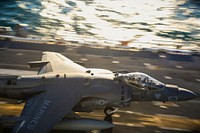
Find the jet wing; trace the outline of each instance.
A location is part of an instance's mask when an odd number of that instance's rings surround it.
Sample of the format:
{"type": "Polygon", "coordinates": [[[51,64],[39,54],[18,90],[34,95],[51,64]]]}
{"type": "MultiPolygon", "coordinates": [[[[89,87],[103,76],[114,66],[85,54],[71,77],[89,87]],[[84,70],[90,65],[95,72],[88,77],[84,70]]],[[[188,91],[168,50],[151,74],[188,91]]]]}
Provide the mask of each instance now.
{"type": "Polygon", "coordinates": [[[53,126],[57,123],[62,120],[62,119],[75,105],[80,99],[80,94],[75,91],[66,92],[70,89],[66,89],[63,92],[63,89],[56,88],[56,86],[49,90],[36,95],[29,99],[27,101],[21,114],[22,121],[21,121],[14,127],[13,132],[14,133],[46,133],[50,131],[53,126]]]}
{"type": "Polygon", "coordinates": [[[38,73],[38,74],[42,74],[51,72],[56,73],[85,73],[87,71],[86,68],[76,63],[62,55],[58,53],[52,52],[43,52],[42,61],[32,62],[31,64],[35,66],[37,65],[38,66],[40,65],[41,67],[39,72],[38,73]]]}

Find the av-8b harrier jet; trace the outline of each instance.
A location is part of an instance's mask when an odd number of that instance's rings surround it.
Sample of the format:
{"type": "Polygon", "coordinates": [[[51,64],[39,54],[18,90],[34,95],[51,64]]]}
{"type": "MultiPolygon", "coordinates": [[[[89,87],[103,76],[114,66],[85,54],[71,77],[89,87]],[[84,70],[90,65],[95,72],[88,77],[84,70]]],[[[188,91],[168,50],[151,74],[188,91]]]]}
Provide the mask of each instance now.
{"type": "Polygon", "coordinates": [[[40,68],[37,75],[22,76],[4,76],[0,77],[0,97],[14,99],[22,100],[26,101],[25,105],[19,117],[7,120],[4,121],[15,123],[12,133],[44,133],[49,132],[52,128],[60,130],[86,130],[103,129],[112,127],[113,125],[109,122],[83,118],[80,117],[73,112],[90,112],[99,109],[103,109],[106,114],[113,114],[113,108],[120,108],[129,106],[132,101],[183,101],[192,99],[196,97],[196,94],[191,91],[175,86],[169,86],[143,73],[135,72],[130,73],[125,71],[117,71],[113,72],[105,69],[86,68],[74,62],[58,53],[52,52],[43,52],[42,61],[37,61],[29,62],[30,67],[38,67],[40,68]]]}

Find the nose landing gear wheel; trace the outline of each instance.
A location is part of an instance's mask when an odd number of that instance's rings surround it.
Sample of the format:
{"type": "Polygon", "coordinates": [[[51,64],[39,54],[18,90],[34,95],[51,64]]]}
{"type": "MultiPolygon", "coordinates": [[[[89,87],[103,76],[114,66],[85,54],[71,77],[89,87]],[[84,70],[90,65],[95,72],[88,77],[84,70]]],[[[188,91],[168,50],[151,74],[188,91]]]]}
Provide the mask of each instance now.
{"type": "MultiPolygon", "coordinates": [[[[112,116],[115,112],[115,108],[111,107],[105,107],[104,112],[106,116],[105,115],[104,121],[107,121],[111,123],[113,122],[112,117],[112,116]]],[[[99,133],[112,133],[113,132],[113,128],[109,128],[107,129],[100,130],[102,131],[99,133]]]]}
{"type": "Polygon", "coordinates": [[[115,108],[111,107],[105,107],[104,111],[105,115],[113,115],[115,112],[115,108]]]}

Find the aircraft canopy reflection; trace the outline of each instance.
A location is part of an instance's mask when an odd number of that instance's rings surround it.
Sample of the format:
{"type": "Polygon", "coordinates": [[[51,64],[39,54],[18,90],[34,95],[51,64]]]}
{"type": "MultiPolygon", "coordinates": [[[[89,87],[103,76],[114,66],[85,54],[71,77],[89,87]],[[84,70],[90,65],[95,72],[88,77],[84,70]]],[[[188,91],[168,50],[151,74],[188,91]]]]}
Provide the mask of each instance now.
{"type": "Polygon", "coordinates": [[[144,89],[153,90],[160,90],[164,89],[165,84],[157,80],[146,74],[138,72],[134,72],[132,73],[123,74],[119,77],[122,77],[125,82],[130,85],[135,87],[144,89]]]}

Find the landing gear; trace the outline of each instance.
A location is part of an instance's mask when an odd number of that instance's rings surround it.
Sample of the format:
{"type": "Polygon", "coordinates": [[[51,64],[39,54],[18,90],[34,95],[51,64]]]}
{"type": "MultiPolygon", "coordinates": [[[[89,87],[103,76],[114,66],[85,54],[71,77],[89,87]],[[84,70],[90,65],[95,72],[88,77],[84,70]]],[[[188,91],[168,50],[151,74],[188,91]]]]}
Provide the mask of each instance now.
{"type": "MultiPolygon", "coordinates": [[[[104,112],[106,116],[105,115],[104,121],[107,121],[111,123],[113,122],[112,117],[112,116],[115,112],[116,109],[112,107],[105,107],[104,112]]],[[[108,128],[108,129],[101,130],[101,132],[99,133],[112,133],[113,129],[112,128],[108,128]]]]}
{"type": "Polygon", "coordinates": [[[116,109],[112,107],[105,107],[104,111],[105,115],[113,115],[114,114],[116,109]]]}

